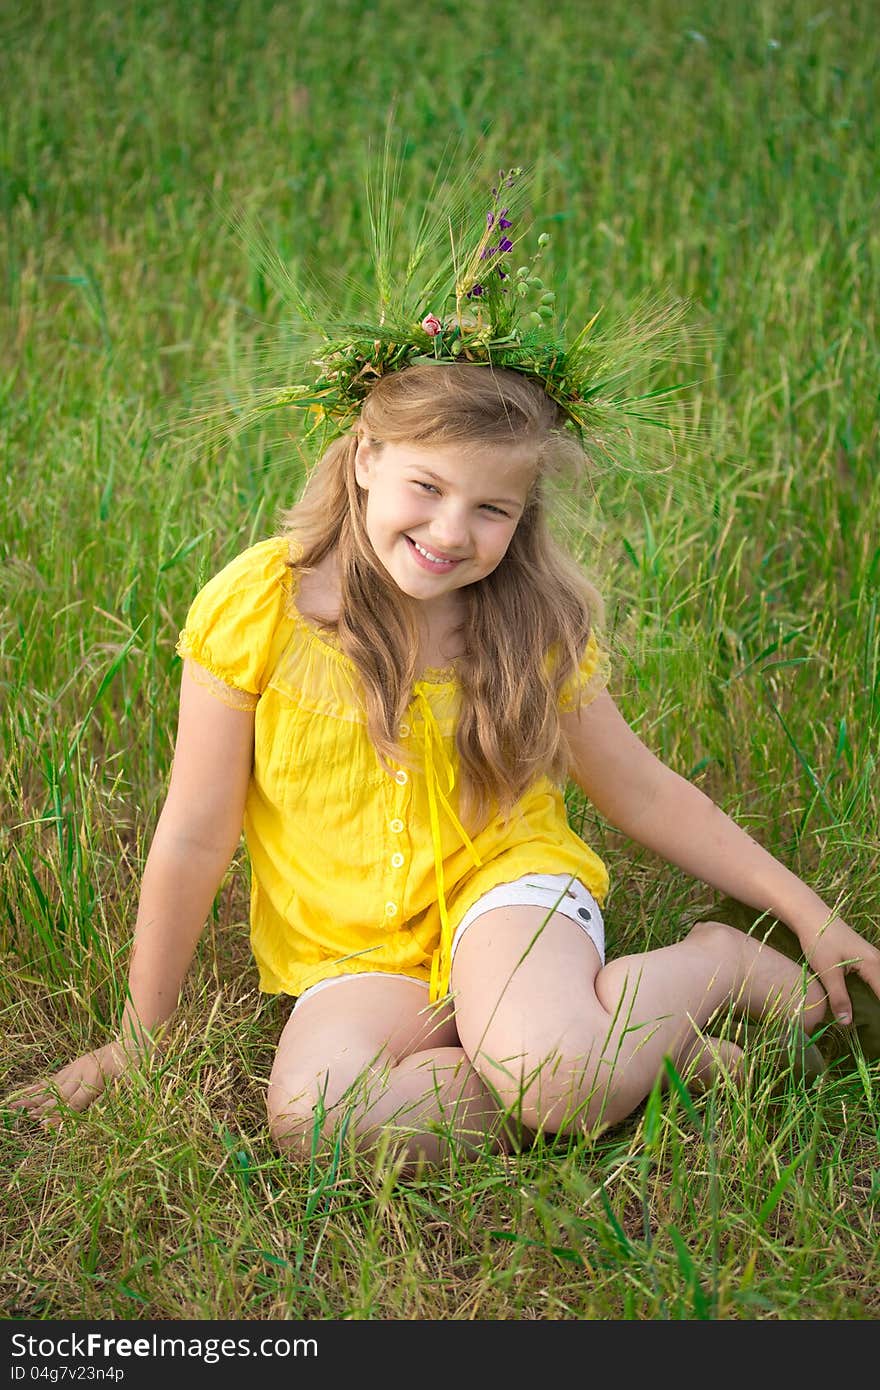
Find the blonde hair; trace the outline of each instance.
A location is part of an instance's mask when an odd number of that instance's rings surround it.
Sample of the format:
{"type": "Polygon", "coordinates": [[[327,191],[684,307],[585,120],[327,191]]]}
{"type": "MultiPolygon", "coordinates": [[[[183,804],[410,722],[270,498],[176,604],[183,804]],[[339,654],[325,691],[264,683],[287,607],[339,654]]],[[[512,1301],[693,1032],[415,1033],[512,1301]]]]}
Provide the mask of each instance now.
{"type": "Polygon", "coordinates": [[[367,397],[355,431],[333,442],[314,468],[301,500],[282,516],[283,530],[302,547],[291,567],[306,572],[336,549],[341,597],[339,618],[330,627],[361,676],[369,734],[382,761],[406,761],[395,737],[417,678],[418,643],[413,613],[375,554],[365,528],[365,497],[354,477],[358,434],[373,441],[441,448],[457,444],[467,452],[507,446],[534,458],[535,479],[504,559],[490,575],[464,589],[463,653],[455,664],[461,690],[461,712],[456,735],[462,778],[462,813],[472,820],[486,815],[493,801],[506,813],[541,774],[563,782],[568,769],[568,752],[557,708],[561,689],[575,671],[602,601],[580,568],[551,536],[542,499],[542,481],[553,470],[584,467],[584,451],[564,426],[560,412],[538,383],[516,372],[462,363],[413,366],[380,378],[367,397]]]}

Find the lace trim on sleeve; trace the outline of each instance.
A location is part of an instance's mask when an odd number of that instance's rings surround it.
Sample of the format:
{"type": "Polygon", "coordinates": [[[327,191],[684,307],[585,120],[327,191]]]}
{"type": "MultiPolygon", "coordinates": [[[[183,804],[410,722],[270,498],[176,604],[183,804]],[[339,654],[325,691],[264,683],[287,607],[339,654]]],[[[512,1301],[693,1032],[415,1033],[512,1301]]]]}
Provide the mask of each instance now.
{"type": "Polygon", "coordinates": [[[190,657],[187,662],[190,674],[195,683],[204,688],[228,707],[239,710],[250,711],[255,709],[259,701],[259,695],[237,689],[216,676],[190,657]]]}
{"type": "Polygon", "coordinates": [[[558,709],[563,713],[570,713],[577,709],[584,708],[609,685],[611,673],[611,663],[608,653],[598,646],[592,636],[577,672],[566,682],[558,698],[558,709]]]}

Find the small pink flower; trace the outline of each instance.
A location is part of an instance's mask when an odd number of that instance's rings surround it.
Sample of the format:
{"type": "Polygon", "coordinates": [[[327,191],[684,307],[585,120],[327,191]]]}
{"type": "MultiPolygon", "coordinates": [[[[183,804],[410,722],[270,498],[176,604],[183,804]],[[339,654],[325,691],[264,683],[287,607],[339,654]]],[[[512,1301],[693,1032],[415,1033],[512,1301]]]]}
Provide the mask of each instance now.
{"type": "Polygon", "coordinates": [[[421,327],[428,335],[432,337],[436,336],[442,332],[442,323],[434,314],[428,314],[421,322],[421,327]]]}

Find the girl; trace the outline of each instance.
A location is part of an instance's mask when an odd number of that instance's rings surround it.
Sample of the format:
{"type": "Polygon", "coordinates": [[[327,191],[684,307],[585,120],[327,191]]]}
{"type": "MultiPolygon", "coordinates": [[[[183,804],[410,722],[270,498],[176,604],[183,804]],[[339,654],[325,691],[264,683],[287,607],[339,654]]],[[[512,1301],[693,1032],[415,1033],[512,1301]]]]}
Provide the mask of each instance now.
{"type": "Polygon", "coordinates": [[[813,1032],[830,1009],[841,1023],[851,1019],[844,972],[855,969],[880,994],[880,953],[688,782],[660,762],[628,726],[607,691],[608,661],[597,639],[598,603],[577,567],[549,537],[542,494],[547,476],[579,461],[561,409],[528,374],[468,362],[438,363],[385,372],[368,393],[352,428],[330,446],[280,535],[245,550],[196,596],[177,648],[184,659],[178,734],[169,790],[145,867],[121,1035],[25,1092],[18,1104],[47,1125],[82,1109],[156,1044],[170,1018],[215,892],[244,831],[252,868],[251,934],[262,990],[297,997],[274,1058],[267,1097],[270,1132],[281,1149],[300,1156],[343,1123],[362,1149],[390,1132],[405,1163],[440,1160],[447,1144],[506,1146],[515,1127],[559,1133],[617,1124],[644,1100],[669,1057],[685,1076],[704,1082],[715,1066],[736,1067],[740,1048],[712,1032],[729,1013],[780,1017],[813,1032]],[[609,823],[676,866],[792,927],[811,972],[755,938],[717,921],[700,922],[677,944],[605,962],[602,911],[609,881],[605,865],[568,825],[562,791],[570,775],[609,823]]]}

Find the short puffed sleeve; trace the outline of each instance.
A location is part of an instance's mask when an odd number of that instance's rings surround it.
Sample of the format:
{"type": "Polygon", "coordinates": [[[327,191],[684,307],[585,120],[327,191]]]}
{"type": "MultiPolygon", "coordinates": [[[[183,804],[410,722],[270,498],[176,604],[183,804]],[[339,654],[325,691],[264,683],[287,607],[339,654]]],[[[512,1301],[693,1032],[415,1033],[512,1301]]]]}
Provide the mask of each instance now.
{"type": "Polygon", "coordinates": [[[288,542],[282,537],[259,542],[234,558],[199,591],[192,603],[175,648],[180,656],[197,664],[196,679],[238,708],[254,708],[271,671],[272,654],[277,651],[280,629],[290,628],[290,573],[286,563],[289,551],[288,542]]]}
{"type": "Polygon", "coordinates": [[[605,689],[610,678],[610,659],[591,631],[584,649],[576,672],[564,682],[558,700],[558,709],[564,714],[586,706],[605,689]]]}

